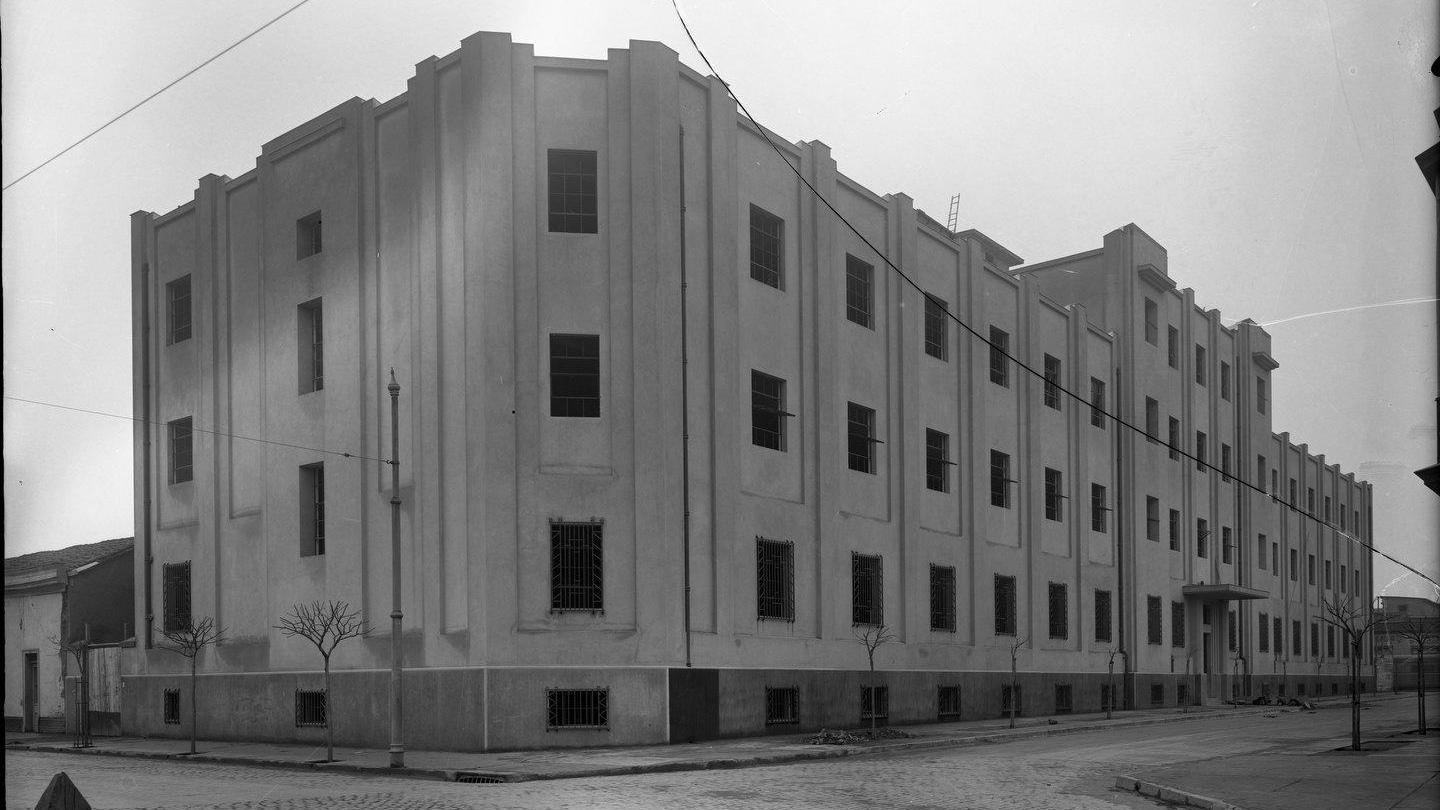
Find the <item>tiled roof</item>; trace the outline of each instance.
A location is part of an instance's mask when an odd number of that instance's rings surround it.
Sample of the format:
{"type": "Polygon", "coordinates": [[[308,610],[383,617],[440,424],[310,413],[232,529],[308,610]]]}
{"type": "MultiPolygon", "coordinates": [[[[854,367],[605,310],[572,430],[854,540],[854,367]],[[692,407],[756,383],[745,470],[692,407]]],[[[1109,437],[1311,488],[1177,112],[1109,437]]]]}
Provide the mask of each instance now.
{"type": "Polygon", "coordinates": [[[134,543],[133,536],[86,544],[76,545],[56,550],[48,550],[4,559],[4,577],[8,579],[63,567],[68,570],[109,557],[133,547],[134,543]]]}

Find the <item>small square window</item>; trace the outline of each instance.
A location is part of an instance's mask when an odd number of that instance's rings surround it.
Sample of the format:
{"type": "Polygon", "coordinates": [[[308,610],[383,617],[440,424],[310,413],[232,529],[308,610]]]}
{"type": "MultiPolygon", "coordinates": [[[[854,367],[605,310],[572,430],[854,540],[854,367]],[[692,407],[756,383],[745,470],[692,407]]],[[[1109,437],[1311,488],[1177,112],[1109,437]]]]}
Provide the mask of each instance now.
{"type": "Polygon", "coordinates": [[[852,322],[868,328],[873,328],[873,300],[874,296],[873,283],[874,266],[848,254],[846,258],[846,317],[852,322]]]}
{"type": "Polygon", "coordinates": [[[873,721],[877,723],[884,723],[889,719],[888,704],[888,686],[862,686],[860,721],[873,721]]]}
{"type": "Polygon", "coordinates": [[[598,232],[598,184],[597,151],[550,149],[548,153],[548,231],[554,233],[594,234],[598,232]]]}
{"type": "Polygon", "coordinates": [[[297,727],[323,727],[327,725],[327,696],[323,690],[295,690],[295,723],[297,727]]]}
{"type": "Polygon", "coordinates": [[[798,687],[765,687],[766,725],[791,725],[798,724],[798,687]]]}
{"type": "Polygon", "coordinates": [[[190,339],[192,331],[191,276],[187,275],[166,284],[167,312],[168,325],[167,334],[167,344],[173,344],[190,339]]]}
{"type": "Polygon", "coordinates": [[[752,279],[778,289],[784,289],[784,223],[782,219],[752,204],[750,208],[750,274],[752,279]]]}
{"type": "Polygon", "coordinates": [[[317,211],[296,221],[297,260],[321,253],[323,248],[322,237],[322,221],[321,212],[317,211]]]}

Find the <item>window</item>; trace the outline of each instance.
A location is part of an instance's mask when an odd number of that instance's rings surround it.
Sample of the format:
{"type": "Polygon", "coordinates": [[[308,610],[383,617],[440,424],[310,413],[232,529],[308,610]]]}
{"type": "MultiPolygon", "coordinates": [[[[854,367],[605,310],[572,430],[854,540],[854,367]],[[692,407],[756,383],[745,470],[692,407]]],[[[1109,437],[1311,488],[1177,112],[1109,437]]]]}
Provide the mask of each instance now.
{"type": "Polygon", "coordinates": [[[1054,688],[1055,700],[1055,713],[1060,714],[1069,713],[1073,711],[1072,685],[1068,684],[1056,684],[1054,688]]]}
{"type": "Polygon", "coordinates": [[[1257,411],[1262,414],[1266,414],[1268,405],[1267,390],[1267,381],[1262,377],[1256,377],[1256,401],[1257,411]]]}
{"type": "Polygon", "coordinates": [[[1225,526],[1221,526],[1222,537],[1221,560],[1222,564],[1233,564],[1233,548],[1232,531],[1231,527],[1225,526]]]}
{"type": "Polygon", "coordinates": [[[1106,406],[1106,386],[1105,381],[1092,377],[1090,401],[1091,405],[1090,420],[1092,426],[1104,429],[1106,424],[1104,413],[1106,406]]]}
{"type": "Polygon", "coordinates": [[[1145,430],[1148,441],[1155,444],[1158,440],[1159,434],[1159,402],[1153,398],[1147,396],[1145,399],[1145,430]]]}
{"type": "Polygon", "coordinates": [[[1045,468],[1044,475],[1044,503],[1046,520],[1057,521],[1063,521],[1063,500],[1067,497],[1063,493],[1063,477],[1060,471],[1050,468],[1045,468]]]}
{"type": "Polygon", "coordinates": [[[580,728],[608,729],[608,689],[546,689],[546,730],[580,728]]]}
{"type": "Polygon", "coordinates": [[[1049,638],[1054,639],[1068,639],[1068,589],[1066,584],[1051,582],[1048,586],[1048,598],[1049,638]]]}
{"type": "Polygon", "coordinates": [[[1015,716],[1022,716],[1021,687],[1007,684],[1002,686],[1001,707],[1002,717],[1015,716]]]}
{"type": "Polygon", "coordinates": [[[1201,431],[1196,431],[1196,469],[1202,472],[1206,470],[1207,458],[1208,438],[1205,432],[1201,431]]]}
{"type": "Polygon", "coordinates": [[[163,722],[166,724],[180,724],[180,689],[165,689],[163,692],[163,722]]]}
{"type": "Polygon", "coordinates": [[[548,230],[552,233],[594,234],[598,232],[598,184],[597,155],[596,151],[549,149],[548,154],[548,230]]]}
{"type": "Polygon", "coordinates": [[[1174,417],[1169,417],[1168,422],[1168,431],[1167,440],[1169,447],[1168,453],[1170,460],[1179,460],[1181,440],[1180,435],[1180,423],[1178,419],[1174,417]]]}
{"type": "Polygon", "coordinates": [[[1307,583],[1310,585],[1316,585],[1316,559],[1314,554],[1309,554],[1307,557],[1307,583]]]}
{"type": "Polygon", "coordinates": [[[778,217],[752,204],[750,208],[750,274],[752,279],[779,289],[784,289],[783,249],[784,243],[784,222],[778,217]]]}
{"type": "MultiPolygon", "coordinates": [[[[1176,684],[1176,695],[1177,705],[1183,705],[1187,703],[1188,699],[1188,684],[1182,682],[1176,684]]],[[[1236,697],[1238,698],[1238,693],[1236,693],[1236,697]]]]}
{"type": "Polygon", "coordinates": [[[1301,656],[1304,652],[1302,630],[1302,624],[1300,620],[1292,620],[1292,640],[1291,651],[1293,655],[1301,656]]]}
{"type": "Polygon", "coordinates": [[[325,482],[323,461],[299,467],[299,479],[300,495],[299,502],[301,547],[300,556],[325,555],[325,482]]]}
{"type": "Polygon", "coordinates": [[[1310,626],[1310,654],[1312,658],[1317,658],[1321,656],[1319,627],[1318,623],[1312,622],[1310,626]]]}
{"type": "Polygon", "coordinates": [[[1307,487],[1307,511],[1313,515],[1315,511],[1315,491],[1313,487],[1307,487]]]}
{"type": "Polygon", "coordinates": [[[1289,503],[1293,506],[1297,504],[1297,484],[1296,479],[1292,478],[1289,481],[1289,487],[1288,491],[1289,499],[1289,503]]]}
{"type": "Polygon", "coordinates": [[[954,567],[932,565],[930,567],[930,625],[932,630],[954,632],[956,628],[956,599],[955,588],[956,580],[954,567]]]}
{"type": "Polygon", "coordinates": [[[848,320],[868,328],[873,328],[873,266],[847,253],[846,260],[846,315],[848,320]]]}
{"type": "Polygon", "coordinates": [[[1220,395],[1223,401],[1230,401],[1231,397],[1230,376],[1230,367],[1228,363],[1224,361],[1220,361],[1219,372],[1220,395]]]}
{"type": "Polygon", "coordinates": [[[880,441],[875,438],[875,410],[850,402],[847,406],[848,452],[848,461],[849,469],[864,473],[874,474],[876,470],[876,462],[874,445],[880,441]]]}
{"type": "Polygon", "coordinates": [[[943,721],[950,721],[959,720],[962,715],[961,692],[959,686],[938,686],[938,720],[943,721]]]}
{"type": "Polygon", "coordinates": [[[888,686],[862,686],[860,719],[863,721],[872,720],[878,723],[888,721],[888,686]]]}
{"type": "Polygon", "coordinates": [[[596,418],[600,416],[600,368],[598,335],[550,334],[550,397],[552,417],[596,418]]]}
{"type": "Polygon", "coordinates": [[[1151,705],[1164,705],[1165,701],[1165,688],[1163,683],[1152,683],[1150,689],[1151,705]]]}
{"type": "Polygon", "coordinates": [[[994,578],[994,631],[996,635],[1015,635],[1017,631],[1017,612],[1016,581],[1014,576],[1003,576],[997,574],[994,578]]]}
{"type": "Polygon", "coordinates": [[[1158,305],[1156,301],[1149,298],[1144,298],[1145,336],[1145,341],[1153,345],[1158,345],[1158,305]]]}
{"type": "Polygon", "coordinates": [[[765,687],[766,725],[785,725],[798,723],[798,687],[765,687]]]}
{"type": "Polygon", "coordinates": [[[1262,612],[1258,614],[1258,635],[1257,639],[1258,647],[1258,652],[1269,652],[1269,619],[1268,614],[1262,612]]]}
{"type": "Polygon", "coordinates": [[[296,221],[297,260],[321,253],[323,248],[321,212],[317,211],[296,221]]]}
{"type": "Polygon", "coordinates": [[[1282,619],[1278,616],[1273,618],[1272,624],[1273,630],[1274,653],[1283,654],[1283,648],[1282,619]]]}
{"type": "Polygon", "coordinates": [[[990,348],[989,354],[990,360],[990,376],[991,382],[1004,387],[1009,387],[1009,365],[1010,361],[1008,356],[1009,340],[1009,334],[991,325],[989,338],[990,348]]]}
{"type": "Polygon", "coordinates": [[[1259,533],[1257,541],[1257,565],[1260,570],[1264,570],[1268,567],[1266,563],[1267,557],[1267,538],[1265,534],[1259,533]]]}
{"type": "Polygon", "coordinates": [[[852,625],[883,625],[883,602],[882,561],[879,556],[875,556],[852,553],[852,625]]]}
{"type": "Polygon", "coordinates": [[[940,492],[950,492],[950,467],[956,464],[949,459],[949,434],[926,428],[926,485],[929,490],[940,492]]]}
{"type": "Polygon", "coordinates": [[[786,385],[784,380],[752,369],[752,443],[757,446],[780,451],[786,451],[786,418],[793,415],[786,411],[786,385]]]}
{"type": "Polygon", "coordinates": [[[1100,687],[1100,694],[1101,710],[1107,711],[1119,708],[1118,704],[1115,703],[1112,688],[1109,684],[1102,684],[1100,687]]]}
{"type": "Polygon", "coordinates": [[[1227,483],[1231,481],[1230,475],[1231,459],[1231,447],[1227,444],[1222,443],[1221,448],[1221,464],[1222,482],[1227,483]]]}
{"type": "Polygon", "coordinates": [[[1228,640],[1228,649],[1235,652],[1238,648],[1238,630],[1237,613],[1233,609],[1228,612],[1227,628],[1228,640]]]}
{"type": "Polygon", "coordinates": [[[180,632],[191,628],[191,563],[188,561],[179,563],[165,564],[162,569],[162,632],[168,633],[180,632]]]}
{"type": "Polygon", "coordinates": [[[1183,602],[1171,602],[1171,627],[1172,647],[1179,648],[1185,647],[1185,610],[1183,602]]]}
{"type": "Polygon", "coordinates": [[[1271,542],[1271,554],[1272,574],[1277,577],[1281,574],[1279,563],[1278,548],[1278,542],[1271,542]]]}
{"type": "Polygon", "coordinates": [[[169,484],[177,484],[193,480],[193,433],[191,416],[171,421],[167,424],[169,459],[169,484]]]}
{"type": "Polygon", "coordinates": [[[1179,333],[1177,328],[1170,325],[1167,329],[1167,361],[1169,366],[1175,369],[1179,369],[1179,333]]]}
{"type": "Polygon", "coordinates": [[[1010,455],[992,449],[990,457],[991,501],[993,506],[1007,508],[1011,507],[1010,484],[1015,482],[1011,478],[1010,455]]]}
{"type": "Polygon", "coordinates": [[[1107,529],[1107,514],[1109,510],[1107,496],[1107,488],[1103,485],[1092,483],[1091,490],[1091,526],[1093,531],[1104,533],[1107,529]]]}
{"type": "Polygon", "coordinates": [[[1332,561],[1326,559],[1323,564],[1324,578],[1324,586],[1327,590],[1332,588],[1332,561]]]}
{"type": "Polygon", "coordinates": [[[1179,510],[1170,508],[1168,525],[1169,533],[1169,546],[1171,551],[1180,551],[1181,547],[1181,515],[1179,510]]]}
{"type": "Polygon", "coordinates": [[[186,275],[167,284],[166,289],[168,327],[167,332],[167,344],[173,344],[190,339],[192,330],[191,287],[191,275],[186,275]]]}
{"type": "Polygon", "coordinates": [[[1256,475],[1254,481],[1256,486],[1263,488],[1264,484],[1266,468],[1266,458],[1262,455],[1257,455],[1256,462],[1256,475]]]}
{"type": "Polygon", "coordinates": [[[1112,642],[1112,595],[1110,591],[1096,589],[1094,593],[1094,609],[1095,623],[1094,638],[1096,642],[1112,642]]]}
{"type": "Polygon", "coordinates": [[[1278,497],[1279,493],[1278,478],[1278,469],[1273,467],[1270,471],[1271,480],[1270,489],[1271,497],[1278,497]]]}
{"type": "Polygon", "coordinates": [[[1331,499],[1328,495],[1323,498],[1323,520],[1329,522],[1331,518],[1331,499]]]}
{"type": "Polygon", "coordinates": [[[315,299],[297,307],[297,361],[299,393],[304,394],[322,390],[324,386],[323,361],[323,315],[321,299],[315,299]]]}
{"type": "Polygon", "coordinates": [[[1146,533],[1147,540],[1159,542],[1159,503],[1158,498],[1151,496],[1147,496],[1146,501],[1146,520],[1147,524],[1146,533]]]}
{"type": "Polygon", "coordinates": [[[1335,628],[1332,626],[1326,626],[1326,657],[1335,658],[1335,628]]]}
{"type": "Polygon", "coordinates": [[[1195,381],[1197,385],[1206,386],[1206,363],[1207,353],[1205,347],[1197,344],[1195,346],[1195,381]]]}
{"type": "Polygon", "coordinates": [[[1061,396],[1060,389],[1062,372],[1060,359],[1046,353],[1043,358],[1044,366],[1044,380],[1043,399],[1045,406],[1057,410],[1061,409],[1061,396]]]}
{"type": "Polygon", "coordinates": [[[1289,550],[1289,577],[1291,581],[1298,581],[1298,551],[1293,548],[1289,550]]]}
{"type": "Polygon", "coordinates": [[[320,690],[295,690],[295,726],[300,727],[314,726],[321,727],[327,726],[327,696],[325,692],[320,690]]]}
{"type": "Polygon", "coordinates": [[[757,618],[764,619],[794,621],[794,548],[791,542],[772,540],[756,537],[757,563],[757,618]]]}
{"type": "Polygon", "coordinates": [[[1208,539],[1210,532],[1207,519],[1198,518],[1196,528],[1196,548],[1197,556],[1201,558],[1208,558],[1208,539]]]}
{"type": "Polygon", "coordinates": [[[1346,508],[1344,504],[1341,504],[1338,513],[1339,527],[1341,531],[1345,531],[1346,527],[1346,508]]]}
{"type": "Polygon", "coordinates": [[[926,354],[941,360],[948,360],[948,305],[944,301],[926,292],[924,312],[924,349],[926,354]]]}
{"type": "Polygon", "coordinates": [[[1347,567],[1342,564],[1339,568],[1339,573],[1338,582],[1340,593],[1347,593],[1347,585],[1346,581],[1347,577],[1347,567]]]}
{"type": "Polygon", "coordinates": [[[1147,596],[1147,640],[1149,644],[1158,645],[1163,644],[1163,613],[1162,600],[1157,596],[1147,596]]]}
{"type": "Polygon", "coordinates": [[[565,522],[552,520],[550,524],[551,542],[551,612],[603,612],[603,524],[598,522],[565,522]]]}
{"type": "Polygon", "coordinates": [[[1360,571],[1358,568],[1353,571],[1353,593],[1357,596],[1361,595],[1361,576],[1360,571]]]}

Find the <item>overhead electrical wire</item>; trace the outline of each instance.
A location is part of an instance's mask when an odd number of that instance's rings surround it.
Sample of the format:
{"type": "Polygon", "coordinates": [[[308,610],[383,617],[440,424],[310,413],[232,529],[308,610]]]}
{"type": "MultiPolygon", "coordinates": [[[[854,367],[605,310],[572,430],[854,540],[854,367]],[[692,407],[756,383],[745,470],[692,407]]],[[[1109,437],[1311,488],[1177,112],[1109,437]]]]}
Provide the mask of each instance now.
{"type": "Polygon", "coordinates": [[[1042,372],[1035,369],[996,344],[964,322],[941,301],[928,293],[881,251],[822,194],[785,155],[762,124],[750,111],[704,53],[679,8],[677,0],[672,0],[672,6],[690,42],[707,67],[777,155],[781,161],[824,206],[858,238],[891,270],[969,334],[1052,388],[1060,391],[1073,400],[1102,414],[1116,423],[1146,437],[1149,441],[1159,444],[1205,468],[1221,473],[1223,478],[1232,478],[1241,486],[1267,496],[1274,502],[1333,531],[1338,535],[1402,567],[1438,587],[1437,580],[1314,514],[1285,501],[1246,480],[1238,474],[1233,474],[1191,454],[1183,448],[1177,447],[1113,413],[1095,405],[1060,383],[1047,380],[1042,372]]]}

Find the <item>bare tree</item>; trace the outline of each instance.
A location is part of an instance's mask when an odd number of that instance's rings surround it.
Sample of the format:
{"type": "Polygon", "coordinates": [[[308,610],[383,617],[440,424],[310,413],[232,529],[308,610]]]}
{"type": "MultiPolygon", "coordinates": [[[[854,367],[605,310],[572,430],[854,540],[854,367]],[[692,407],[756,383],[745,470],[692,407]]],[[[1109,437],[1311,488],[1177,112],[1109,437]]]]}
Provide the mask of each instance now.
{"type": "MultiPolygon", "coordinates": [[[[875,669],[875,655],[878,648],[884,644],[894,641],[895,637],[884,623],[879,624],[859,625],[852,629],[852,634],[866,649],[872,683],[875,669]]],[[[871,730],[873,738],[876,730],[876,718],[879,709],[878,702],[878,686],[873,684],[868,687],[871,701],[871,730]]]]}
{"type": "Polygon", "coordinates": [[[1018,638],[1010,647],[1012,666],[1012,671],[1009,713],[1009,728],[1015,728],[1015,720],[1018,708],[1019,700],[1018,669],[1018,652],[1029,642],[1029,636],[1018,638]]]}
{"type": "Polygon", "coordinates": [[[1325,614],[1323,618],[1326,623],[1340,629],[1350,649],[1349,661],[1351,676],[1352,716],[1352,739],[1351,750],[1361,751],[1360,727],[1359,670],[1362,656],[1364,637],[1383,621],[1383,615],[1364,604],[1356,605],[1353,599],[1348,599],[1343,602],[1326,600],[1322,602],[1325,614]]]}
{"type": "Polygon", "coordinates": [[[205,617],[197,623],[192,622],[175,629],[164,630],[163,635],[168,643],[158,644],[159,648],[189,659],[190,675],[190,754],[196,753],[198,705],[196,701],[197,689],[197,656],[207,647],[220,643],[223,639],[224,630],[216,625],[212,617],[205,617]]]}
{"type": "Polygon", "coordinates": [[[327,754],[326,761],[334,761],[333,722],[330,680],[330,660],[335,649],[342,641],[367,635],[371,628],[362,620],[360,611],[351,608],[347,602],[337,600],[317,601],[306,604],[295,604],[275,627],[288,637],[300,637],[310,641],[317,649],[323,658],[327,754]]]}
{"type": "Polygon", "coordinates": [[[76,694],[76,708],[77,722],[73,747],[78,748],[91,747],[92,741],[89,720],[88,698],[89,694],[88,663],[89,637],[87,624],[85,636],[67,642],[61,641],[60,636],[52,636],[47,639],[61,655],[69,655],[76,661],[78,678],[76,694]]]}
{"type": "Polygon", "coordinates": [[[1425,654],[1427,647],[1440,649],[1440,619],[1408,615],[1403,618],[1391,617],[1387,622],[1387,631],[1410,643],[1411,651],[1418,655],[1417,668],[1418,734],[1427,735],[1427,722],[1425,704],[1425,654]]]}
{"type": "MultiPolygon", "coordinates": [[[[1108,657],[1108,674],[1107,681],[1109,694],[1105,707],[1107,720],[1113,718],[1113,709],[1116,702],[1116,692],[1114,678],[1115,659],[1117,655],[1126,657],[1128,664],[1128,654],[1118,647],[1111,650],[1108,657]]],[[[1014,654],[1019,651],[1012,650],[1012,670],[1014,666],[1014,654]]]]}

